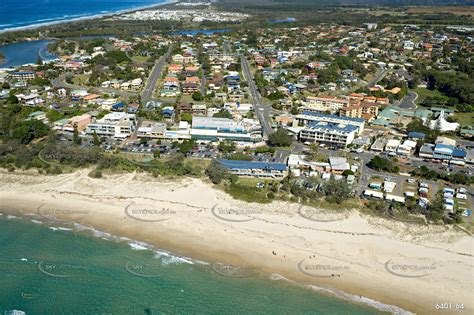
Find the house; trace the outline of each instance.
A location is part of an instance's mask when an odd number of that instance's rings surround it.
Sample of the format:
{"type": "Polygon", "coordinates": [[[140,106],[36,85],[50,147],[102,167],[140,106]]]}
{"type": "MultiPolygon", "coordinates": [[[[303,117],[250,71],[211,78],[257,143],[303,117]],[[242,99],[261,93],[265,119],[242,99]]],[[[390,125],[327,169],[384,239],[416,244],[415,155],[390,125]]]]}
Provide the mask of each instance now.
{"type": "Polygon", "coordinates": [[[178,64],[173,64],[169,65],[168,69],[168,73],[173,74],[177,74],[181,72],[182,70],[182,65],[178,64]]]}
{"type": "Polygon", "coordinates": [[[329,161],[331,169],[331,172],[334,174],[339,175],[343,174],[344,171],[349,170],[350,170],[350,166],[346,158],[340,157],[329,157],[329,161]]]}
{"type": "Polygon", "coordinates": [[[204,104],[196,104],[192,105],[192,115],[195,116],[206,116],[207,114],[207,106],[204,104]]]}
{"type": "Polygon", "coordinates": [[[174,116],[175,115],[174,108],[170,106],[169,106],[162,108],[161,113],[162,116],[166,119],[172,119],[174,116]]]}
{"type": "Polygon", "coordinates": [[[298,174],[298,172],[294,172],[294,170],[308,170],[317,172],[321,173],[330,171],[330,163],[326,162],[317,162],[309,161],[305,160],[306,155],[295,154],[291,154],[288,158],[287,164],[290,170],[294,173],[298,174]]]}
{"type": "Polygon", "coordinates": [[[396,151],[400,144],[400,140],[394,139],[389,139],[386,144],[385,147],[385,152],[396,152],[396,151]]]}
{"type": "Polygon", "coordinates": [[[165,137],[167,126],[165,123],[154,122],[144,121],[141,125],[137,130],[137,137],[142,138],[161,139],[165,137]]]}
{"type": "Polygon", "coordinates": [[[47,121],[46,113],[42,111],[36,111],[28,115],[28,117],[24,120],[32,120],[32,119],[44,122],[48,122],[47,121]]]}
{"type": "Polygon", "coordinates": [[[182,89],[184,94],[192,94],[199,91],[199,85],[195,83],[183,83],[182,85],[182,89]]]}
{"type": "Polygon", "coordinates": [[[397,149],[397,153],[398,155],[407,156],[412,154],[415,150],[417,144],[418,143],[412,140],[406,140],[402,143],[404,144],[400,144],[397,149]]]}
{"type": "Polygon", "coordinates": [[[188,103],[181,102],[181,103],[176,104],[176,111],[181,114],[184,113],[191,113],[192,107],[192,105],[188,103]]]}
{"type": "Polygon", "coordinates": [[[63,125],[62,130],[63,131],[69,132],[73,132],[75,128],[76,130],[80,132],[84,131],[89,123],[91,123],[92,117],[90,114],[82,114],[84,115],[75,116],[67,120],[67,123],[63,125]]]}

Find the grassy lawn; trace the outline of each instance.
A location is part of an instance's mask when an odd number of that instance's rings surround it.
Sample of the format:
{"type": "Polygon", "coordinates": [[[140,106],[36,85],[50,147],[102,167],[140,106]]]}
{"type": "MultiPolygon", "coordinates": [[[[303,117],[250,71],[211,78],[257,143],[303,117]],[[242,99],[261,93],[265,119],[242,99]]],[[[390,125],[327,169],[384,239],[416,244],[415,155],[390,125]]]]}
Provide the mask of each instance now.
{"type": "Polygon", "coordinates": [[[232,196],[235,200],[236,199],[242,200],[248,202],[265,203],[269,203],[273,200],[266,196],[271,191],[269,184],[272,183],[276,184],[280,181],[276,180],[266,179],[246,178],[240,177],[237,182],[238,183],[227,185],[224,188],[225,192],[232,196]],[[260,189],[255,186],[260,182],[265,182],[265,187],[260,189]]]}
{"type": "Polygon", "coordinates": [[[134,61],[142,63],[147,61],[149,57],[143,56],[133,56],[132,58],[134,61]]]}
{"type": "Polygon", "coordinates": [[[75,85],[87,85],[89,77],[88,75],[76,75],[72,80],[75,85]]]}
{"type": "Polygon", "coordinates": [[[465,113],[456,112],[453,116],[461,126],[465,126],[469,125],[470,126],[474,125],[474,112],[465,113]]]}
{"type": "Polygon", "coordinates": [[[428,97],[442,96],[442,94],[438,91],[433,91],[426,88],[421,88],[419,87],[413,90],[413,91],[417,93],[418,95],[418,97],[415,101],[415,102],[418,106],[420,104],[428,97]]]}

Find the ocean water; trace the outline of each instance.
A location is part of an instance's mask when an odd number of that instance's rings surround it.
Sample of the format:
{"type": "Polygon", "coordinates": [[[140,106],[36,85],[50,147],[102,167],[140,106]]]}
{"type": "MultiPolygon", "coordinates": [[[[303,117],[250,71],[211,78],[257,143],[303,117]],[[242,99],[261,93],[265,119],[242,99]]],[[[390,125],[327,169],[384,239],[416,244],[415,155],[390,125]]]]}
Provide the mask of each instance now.
{"type": "Polygon", "coordinates": [[[66,228],[45,222],[0,215],[0,314],[12,309],[21,310],[29,314],[354,314],[381,314],[382,312],[371,307],[350,303],[341,299],[320,294],[312,290],[264,275],[251,275],[241,278],[225,276],[215,271],[215,265],[157,251],[142,243],[116,237],[77,225],[66,228]]]}
{"type": "Polygon", "coordinates": [[[65,0],[0,0],[0,30],[29,26],[40,24],[56,22],[109,13],[164,3],[166,0],[65,0]]]}

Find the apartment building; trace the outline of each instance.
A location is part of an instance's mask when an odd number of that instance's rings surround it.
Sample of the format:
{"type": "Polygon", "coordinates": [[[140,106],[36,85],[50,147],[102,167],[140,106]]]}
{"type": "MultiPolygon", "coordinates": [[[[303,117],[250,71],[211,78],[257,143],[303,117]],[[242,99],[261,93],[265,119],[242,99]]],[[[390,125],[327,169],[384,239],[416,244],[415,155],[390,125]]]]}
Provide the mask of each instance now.
{"type": "Polygon", "coordinates": [[[311,122],[302,129],[300,131],[299,135],[300,141],[305,142],[310,142],[317,143],[326,144],[332,147],[345,147],[352,143],[357,133],[358,127],[353,125],[345,124],[340,124],[324,122],[311,122]]]}
{"type": "Polygon", "coordinates": [[[135,114],[130,114],[122,112],[114,112],[104,116],[102,119],[96,120],[87,125],[86,130],[86,134],[91,135],[95,133],[100,136],[112,137],[117,139],[121,139],[125,138],[129,136],[135,131],[136,125],[136,118],[135,114]]]}
{"type": "Polygon", "coordinates": [[[296,116],[294,122],[293,121],[294,126],[300,125],[304,125],[308,124],[312,122],[323,122],[335,124],[352,125],[357,127],[357,135],[360,135],[364,131],[365,121],[361,118],[343,117],[335,115],[328,114],[324,114],[309,112],[303,112],[296,116]]]}
{"type": "Polygon", "coordinates": [[[329,96],[325,96],[311,97],[311,96],[306,98],[306,100],[303,105],[302,111],[307,111],[320,113],[329,112],[334,113],[338,112],[341,108],[345,107],[350,106],[349,99],[340,98],[329,96]]]}

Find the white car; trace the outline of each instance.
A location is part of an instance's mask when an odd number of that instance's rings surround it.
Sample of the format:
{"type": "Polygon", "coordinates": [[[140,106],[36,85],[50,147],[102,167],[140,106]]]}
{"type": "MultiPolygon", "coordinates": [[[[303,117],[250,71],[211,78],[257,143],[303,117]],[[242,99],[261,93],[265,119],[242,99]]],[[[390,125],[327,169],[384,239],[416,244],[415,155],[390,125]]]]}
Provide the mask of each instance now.
{"type": "Polygon", "coordinates": [[[466,194],[458,193],[457,195],[456,193],[456,198],[458,199],[462,199],[466,200],[467,198],[466,194]]]}
{"type": "Polygon", "coordinates": [[[467,189],[462,187],[458,189],[458,193],[465,194],[467,193],[467,189]]]}

